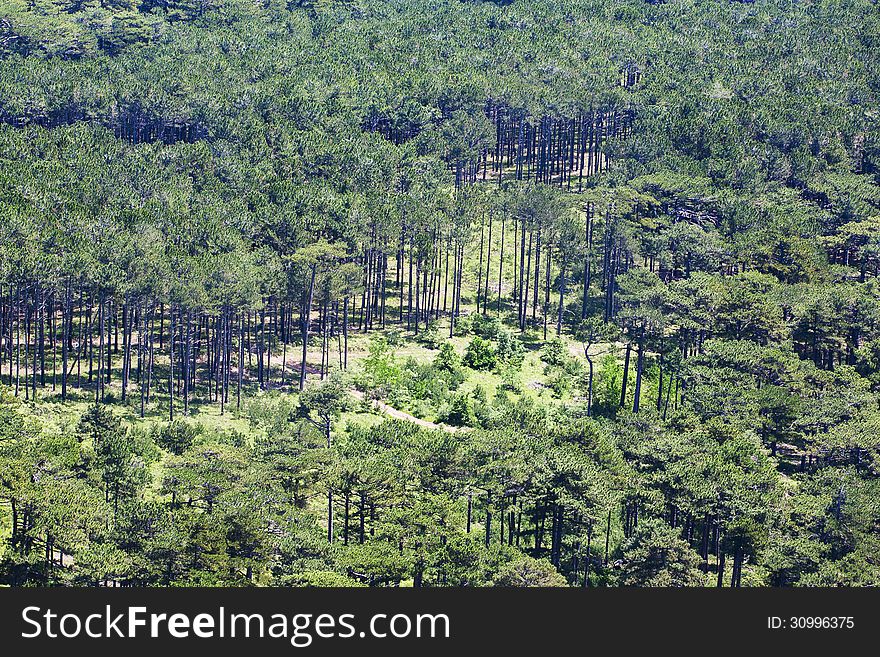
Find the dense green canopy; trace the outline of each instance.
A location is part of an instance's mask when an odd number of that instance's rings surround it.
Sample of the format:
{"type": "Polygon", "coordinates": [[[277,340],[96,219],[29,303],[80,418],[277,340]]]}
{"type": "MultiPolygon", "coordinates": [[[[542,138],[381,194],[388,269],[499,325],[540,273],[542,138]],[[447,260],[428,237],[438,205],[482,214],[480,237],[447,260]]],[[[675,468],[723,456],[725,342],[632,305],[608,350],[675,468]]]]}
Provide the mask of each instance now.
{"type": "Polygon", "coordinates": [[[476,0],[143,0],[0,0],[0,524],[2,581],[9,583],[195,585],[877,585],[880,424],[880,14],[875,0],[810,1],[476,0]]]}

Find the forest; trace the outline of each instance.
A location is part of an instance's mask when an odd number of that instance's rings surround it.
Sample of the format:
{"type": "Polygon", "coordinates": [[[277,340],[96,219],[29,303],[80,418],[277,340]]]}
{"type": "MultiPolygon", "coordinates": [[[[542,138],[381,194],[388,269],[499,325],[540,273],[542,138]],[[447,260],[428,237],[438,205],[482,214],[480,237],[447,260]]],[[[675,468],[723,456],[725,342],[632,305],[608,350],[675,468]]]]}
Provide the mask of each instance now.
{"type": "Polygon", "coordinates": [[[869,0],[0,0],[0,586],[780,587],[880,585],[880,5],[869,0]]]}

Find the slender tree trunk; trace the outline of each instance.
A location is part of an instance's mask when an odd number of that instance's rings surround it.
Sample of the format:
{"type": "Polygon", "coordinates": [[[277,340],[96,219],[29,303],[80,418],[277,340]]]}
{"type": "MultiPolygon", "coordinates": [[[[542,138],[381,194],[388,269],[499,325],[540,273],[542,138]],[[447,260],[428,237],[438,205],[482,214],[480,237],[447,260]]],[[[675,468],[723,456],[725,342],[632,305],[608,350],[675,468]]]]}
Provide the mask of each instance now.
{"type": "Polygon", "coordinates": [[[624,367],[621,390],[620,407],[623,408],[626,403],[626,396],[628,379],[631,348],[631,344],[627,343],[625,356],[624,367]]]}
{"type": "Polygon", "coordinates": [[[303,390],[305,386],[307,361],[307,355],[309,335],[311,309],[313,301],[314,291],[317,269],[317,265],[312,265],[310,275],[310,282],[306,299],[301,318],[302,342],[302,353],[299,383],[299,389],[303,390]]]}
{"type": "Polygon", "coordinates": [[[638,413],[640,405],[640,398],[644,360],[644,328],[643,326],[639,341],[637,351],[636,378],[634,392],[633,413],[638,413]]]}

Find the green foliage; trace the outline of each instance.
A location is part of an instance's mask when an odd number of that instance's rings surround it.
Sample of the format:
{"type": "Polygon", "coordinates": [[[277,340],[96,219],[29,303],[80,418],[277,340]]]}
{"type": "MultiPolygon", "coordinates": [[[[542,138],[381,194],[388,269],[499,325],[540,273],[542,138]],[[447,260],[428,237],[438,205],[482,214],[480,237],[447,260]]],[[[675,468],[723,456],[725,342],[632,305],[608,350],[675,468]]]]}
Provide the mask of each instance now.
{"type": "Polygon", "coordinates": [[[552,367],[562,367],[568,362],[569,357],[565,343],[560,338],[553,338],[544,345],[541,351],[541,361],[552,367]]]}
{"type": "Polygon", "coordinates": [[[263,431],[271,435],[282,433],[298,411],[298,399],[293,396],[280,394],[273,392],[268,392],[248,399],[244,412],[252,429],[263,431]]]}
{"type": "Polygon", "coordinates": [[[331,433],[333,424],[352,403],[345,383],[340,375],[333,375],[325,382],[309,386],[300,394],[299,401],[298,416],[319,430],[325,436],[329,448],[331,439],[331,433]]]}
{"type": "Polygon", "coordinates": [[[433,362],[432,367],[433,371],[445,380],[449,390],[455,390],[465,379],[465,374],[462,369],[462,360],[458,355],[451,343],[446,342],[442,344],[439,352],[433,362]]]}
{"type": "Polygon", "coordinates": [[[462,361],[464,365],[476,370],[485,370],[492,369],[496,363],[496,351],[490,342],[476,335],[468,344],[462,361]]]}
{"type": "Polygon", "coordinates": [[[438,348],[442,345],[443,341],[436,321],[432,321],[425,330],[418,334],[418,338],[420,342],[430,348],[434,349],[438,348]]]}
{"type": "Polygon", "coordinates": [[[624,565],[619,577],[619,585],[624,586],[651,587],[674,587],[705,586],[707,582],[704,574],[700,569],[700,559],[687,542],[683,541],[675,530],[662,523],[653,522],[640,525],[635,534],[624,543],[621,549],[624,565]]]}
{"type": "Polygon", "coordinates": [[[369,353],[363,362],[363,368],[364,376],[361,384],[368,390],[381,394],[396,386],[401,376],[402,371],[392,347],[384,337],[376,335],[371,337],[369,345],[369,353]]]}
{"type": "Polygon", "coordinates": [[[502,324],[497,317],[484,315],[475,313],[469,316],[469,321],[462,327],[464,331],[489,340],[493,340],[498,338],[503,330],[502,324]]]}
{"type": "Polygon", "coordinates": [[[497,333],[497,341],[496,354],[498,367],[509,367],[519,371],[525,358],[525,349],[521,341],[510,330],[502,330],[497,333]]]}
{"type": "Polygon", "coordinates": [[[442,413],[438,419],[442,422],[454,426],[473,426],[476,421],[473,408],[473,404],[470,396],[456,392],[451,398],[448,405],[448,410],[442,413]]]}
{"type": "Polygon", "coordinates": [[[508,587],[556,587],[567,586],[568,583],[547,560],[536,560],[527,557],[523,557],[505,564],[494,579],[495,586],[508,587]]]}
{"type": "Polygon", "coordinates": [[[189,423],[182,420],[176,420],[161,427],[156,427],[153,439],[159,447],[175,455],[180,455],[193,446],[198,435],[196,427],[189,423]]]}
{"type": "Polygon", "coordinates": [[[598,382],[595,388],[594,410],[597,415],[613,416],[619,407],[622,392],[623,368],[617,358],[612,354],[606,354],[599,363],[599,371],[598,382]]]}
{"type": "Polygon", "coordinates": [[[541,350],[541,360],[546,364],[544,371],[548,385],[555,397],[562,398],[576,385],[581,376],[583,368],[581,362],[576,359],[569,353],[567,345],[558,337],[547,342],[541,350]]]}
{"type": "Polygon", "coordinates": [[[438,371],[443,371],[452,373],[460,370],[461,360],[451,343],[445,341],[440,348],[439,352],[435,358],[433,364],[434,369],[438,371]]]}
{"type": "Polygon", "coordinates": [[[593,531],[592,584],[638,586],[695,586],[715,583],[725,555],[724,585],[877,585],[880,449],[880,144],[876,122],[880,20],[874,2],[660,2],[593,0],[554,2],[285,2],[1,0],[0,48],[0,583],[16,585],[190,585],[555,586],[579,581],[572,566],[593,531]],[[599,533],[610,516],[609,564],[595,558],[599,533]],[[703,533],[720,539],[704,554],[703,533]]]}

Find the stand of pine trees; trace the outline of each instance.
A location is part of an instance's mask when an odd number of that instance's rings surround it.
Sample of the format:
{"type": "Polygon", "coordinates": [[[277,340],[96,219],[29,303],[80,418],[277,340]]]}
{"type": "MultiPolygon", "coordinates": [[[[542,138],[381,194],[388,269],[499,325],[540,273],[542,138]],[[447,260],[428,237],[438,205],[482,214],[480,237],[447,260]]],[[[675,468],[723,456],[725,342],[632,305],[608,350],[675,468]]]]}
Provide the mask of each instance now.
{"type": "Polygon", "coordinates": [[[880,145],[876,123],[879,19],[873,3],[737,3],[555,2],[173,2],[70,7],[53,1],[11,5],[0,23],[0,529],[6,528],[0,580],[15,585],[514,585],[635,586],[876,585],[880,356],[880,145]]]}

